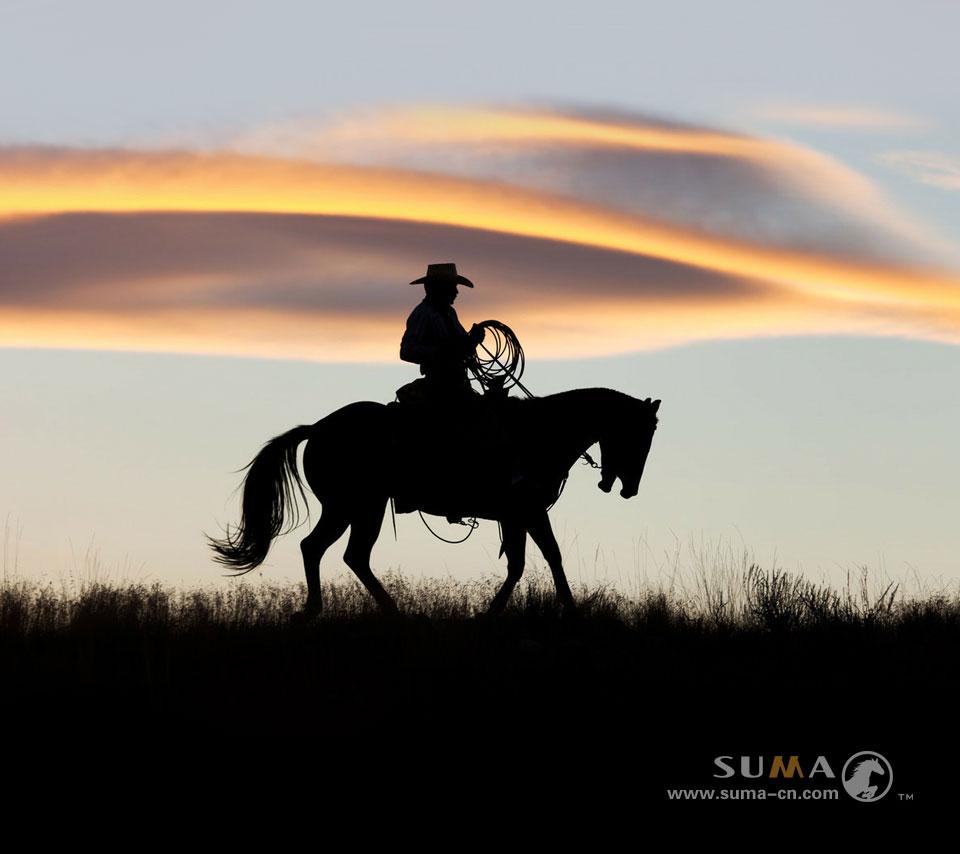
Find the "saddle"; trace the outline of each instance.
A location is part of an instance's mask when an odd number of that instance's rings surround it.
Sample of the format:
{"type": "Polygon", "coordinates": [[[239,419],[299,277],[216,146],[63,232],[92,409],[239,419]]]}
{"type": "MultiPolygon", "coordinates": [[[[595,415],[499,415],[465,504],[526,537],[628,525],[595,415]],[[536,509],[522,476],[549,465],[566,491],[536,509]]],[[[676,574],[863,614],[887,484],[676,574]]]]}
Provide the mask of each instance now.
{"type": "Polygon", "coordinates": [[[390,490],[397,514],[421,510],[457,521],[492,503],[508,487],[510,482],[508,444],[500,398],[477,394],[468,388],[454,396],[439,396],[426,380],[419,379],[397,390],[397,402],[388,405],[390,432],[390,490]]]}

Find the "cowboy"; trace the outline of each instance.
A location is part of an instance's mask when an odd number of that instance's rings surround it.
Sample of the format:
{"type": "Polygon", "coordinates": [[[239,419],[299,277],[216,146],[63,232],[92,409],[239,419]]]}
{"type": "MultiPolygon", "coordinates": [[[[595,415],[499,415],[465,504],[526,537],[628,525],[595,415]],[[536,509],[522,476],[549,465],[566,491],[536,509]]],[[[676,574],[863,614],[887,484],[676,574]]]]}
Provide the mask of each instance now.
{"type": "Polygon", "coordinates": [[[424,285],[425,297],[409,315],[400,348],[400,359],[419,365],[422,378],[397,390],[400,403],[421,404],[410,411],[422,413],[411,420],[408,416],[403,422],[408,442],[429,442],[430,459],[445,460],[446,466],[432,466],[421,454],[411,460],[412,468],[401,475],[402,485],[396,496],[397,513],[416,508],[420,499],[440,495],[449,522],[459,522],[463,516],[458,509],[464,499],[465,486],[462,482],[462,446],[473,429],[480,397],[471,389],[467,373],[467,363],[485,336],[484,328],[475,324],[468,333],[459,321],[453,304],[459,292],[458,285],[474,288],[470,280],[458,274],[454,263],[429,264],[426,275],[409,283],[424,285]]]}
{"type": "Polygon", "coordinates": [[[474,288],[473,282],[458,274],[454,263],[429,264],[426,275],[409,283],[424,285],[425,297],[408,318],[400,349],[401,360],[418,364],[425,381],[427,394],[431,399],[462,398],[472,394],[467,375],[467,362],[486,335],[483,328],[474,324],[468,333],[461,324],[452,305],[459,293],[458,285],[474,288]]]}

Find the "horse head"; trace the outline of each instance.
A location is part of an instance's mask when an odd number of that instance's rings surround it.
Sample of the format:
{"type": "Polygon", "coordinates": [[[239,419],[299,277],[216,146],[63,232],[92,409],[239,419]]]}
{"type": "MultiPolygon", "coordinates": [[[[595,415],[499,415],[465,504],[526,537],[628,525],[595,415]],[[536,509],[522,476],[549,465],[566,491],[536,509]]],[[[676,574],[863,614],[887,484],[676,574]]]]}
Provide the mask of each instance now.
{"type": "Polygon", "coordinates": [[[642,401],[631,398],[629,405],[615,423],[608,426],[600,440],[602,477],[598,485],[601,490],[607,493],[611,491],[616,479],[620,479],[622,486],[620,495],[627,499],[634,497],[637,493],[658,421],[657,414],[661,401],[648,398],[642,401]]]}

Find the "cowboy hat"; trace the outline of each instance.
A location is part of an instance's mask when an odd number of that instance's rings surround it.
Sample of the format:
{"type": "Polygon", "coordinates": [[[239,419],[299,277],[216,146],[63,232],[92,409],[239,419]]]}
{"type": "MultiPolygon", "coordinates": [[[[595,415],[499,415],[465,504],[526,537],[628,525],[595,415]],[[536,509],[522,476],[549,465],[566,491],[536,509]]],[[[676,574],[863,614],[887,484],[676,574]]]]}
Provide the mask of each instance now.
{"type": "Polygon", "coordinates": [[[411,282],[410,285],[431,282],[444,282],[452,284],[460,284],[473,288],[473,284],[469,279],[457,274],[455,263],[440,263],[436,264],[429,264],[426,275],[411,282]]]}

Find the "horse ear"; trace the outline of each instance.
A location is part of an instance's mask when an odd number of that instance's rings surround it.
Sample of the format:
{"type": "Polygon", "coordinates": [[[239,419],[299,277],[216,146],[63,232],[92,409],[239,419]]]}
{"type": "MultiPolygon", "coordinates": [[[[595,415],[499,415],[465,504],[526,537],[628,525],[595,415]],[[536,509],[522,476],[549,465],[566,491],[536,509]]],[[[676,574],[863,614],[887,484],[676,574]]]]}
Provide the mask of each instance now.
{"type": "Polygon", "coordinates": [[[652,402],[652,410],[655,414],[658,410],[661,402],[662,401],[658,399],[658,400],[652,402]]]}
{"type": "Polygon", "coordinates": [[[651,397],[650,399],[649,397],[645,399],[644,402],[649,404],[650,402],[651,404],[651,397]]]}

